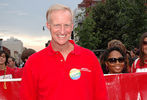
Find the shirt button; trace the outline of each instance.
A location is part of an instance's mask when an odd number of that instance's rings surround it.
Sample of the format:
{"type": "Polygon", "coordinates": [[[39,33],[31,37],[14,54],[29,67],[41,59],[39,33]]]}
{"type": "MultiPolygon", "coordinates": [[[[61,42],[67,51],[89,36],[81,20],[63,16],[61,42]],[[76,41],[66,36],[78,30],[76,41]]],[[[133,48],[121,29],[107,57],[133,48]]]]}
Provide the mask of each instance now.
{"type": "Polygon", "coordinates": [[[60,61],[63,62],[62,58],[60,61]]]}

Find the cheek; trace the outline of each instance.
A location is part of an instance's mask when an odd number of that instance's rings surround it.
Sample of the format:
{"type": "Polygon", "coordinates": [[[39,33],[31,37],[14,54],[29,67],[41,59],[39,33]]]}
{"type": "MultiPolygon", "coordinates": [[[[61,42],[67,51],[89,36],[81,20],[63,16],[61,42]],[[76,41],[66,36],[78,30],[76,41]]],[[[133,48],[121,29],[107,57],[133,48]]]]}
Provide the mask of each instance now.
{"type": "Polygon", "coordinates": [[[145,50],[147,50],[147,45],[144,45],[143,48],[145,50]]]}
{"type": "Polygon", "coordinates": [[[6,58],[4,58],[4,61],[6,61],[6,58]]]}
{"type": "Polygon", "coordinates": [[[65,29],[66,32],[71,33],[72,31],[72,27],[65,29]]]}
{"type": "Polygon", "coordinates": [[[111,70],[115,67],[114,66],[113,64],[109,64],[108,62],[107,66],[109,70],[111,70]]]}
{"type": "Polygon", "coordinates": [[[146,55],[147,53],[147,46],[143,46],[142,50],[146,55]]]}
{"type": "Polygon", "coordinates": [[[121,68],[124,68],[125,64],[126,63],[123,63],[119,64],[123,67],[121,68]]]}
{"type": "Polygon", "coordinates": [[[69,33],[70,35],[72,31],[70,30],[72,29],[65,29],[65,33],[69,35],[69,33]]]}
{"type": "Polygon", "coordinates": [[[50,31],[52,33],[58,32],[60,30],[53,28],[51,28],[50,31]]]}

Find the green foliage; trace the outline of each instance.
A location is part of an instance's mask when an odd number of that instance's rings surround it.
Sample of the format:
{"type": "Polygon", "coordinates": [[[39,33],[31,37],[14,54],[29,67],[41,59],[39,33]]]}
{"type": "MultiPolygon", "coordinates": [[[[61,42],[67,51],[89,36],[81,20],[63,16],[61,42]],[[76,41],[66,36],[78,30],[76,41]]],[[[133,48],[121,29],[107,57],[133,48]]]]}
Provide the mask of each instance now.
{"type": "Polygon", "coordinates": [[[139,41],[141,34],[147,31],[147,18],[146,7],[144,4],[144,0],[107,0],[106,3],[99,3],[91,9],[89,10],[88,15],[82,23],[82,25],[80,25],[74,30],[77,32],[77,36],[79,36],[79,39],[78,44],[82,46],[92,50],[97,49],[103,49],[107,48],[107,42],[113,39],[117,39],[122,41],[128,49],[132,49],[134,47],[138,47],[139,41]]]}

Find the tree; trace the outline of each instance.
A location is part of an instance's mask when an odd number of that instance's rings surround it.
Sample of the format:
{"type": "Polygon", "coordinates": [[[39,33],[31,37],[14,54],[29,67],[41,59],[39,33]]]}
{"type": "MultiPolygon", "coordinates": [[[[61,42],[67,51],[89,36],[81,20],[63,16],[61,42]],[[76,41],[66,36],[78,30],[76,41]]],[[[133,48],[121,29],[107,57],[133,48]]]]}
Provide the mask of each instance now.
{"type": "Polygon", "coordinates": [[[142,34],[143,33],[147,31],[147,18],[146,7],[144,4],[144,0],[107,0],[106,3],[99,3],[92,8],[88,9],[88,16],[83,20],[82,24],[78,26],[75,30],[79,39],[78,44],[84,47],[92,50],[99,49],[106,49],[108,41],[112,40],[113,39],[117,39],[122,41],[128,49],[131,49],[135,47],[138,47],[139,41],[139,39],[142,34]]]}

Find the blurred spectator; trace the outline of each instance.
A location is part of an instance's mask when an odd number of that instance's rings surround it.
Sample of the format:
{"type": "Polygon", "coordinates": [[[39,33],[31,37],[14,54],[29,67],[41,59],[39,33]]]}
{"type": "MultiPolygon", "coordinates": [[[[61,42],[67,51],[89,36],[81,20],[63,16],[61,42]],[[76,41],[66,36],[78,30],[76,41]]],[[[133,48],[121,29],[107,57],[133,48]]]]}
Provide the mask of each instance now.
{"type": "Polygon", "coordinates": [[[14,70],[7,66],[8,59],[9,55],[4,51],[0,51],[0,79],[6,79],[4,78],[9,79],[10,79],[14,77],[14,70]]]}
{"type": "Polygon", "coordinates": [[[23,62],[20,66],[20,67],[24,67],[25,64],[29,57],[30,56],[36,52],[35,50],[31,49],[25,49],[22,53],[21,58],[23,62]]]}
{"type": "Polygon", "coordinates": [[[127,57],[129,61],[130,70],[129,68],[128,72],[130,72],[133,61],[132,60],[131,52],[127,50],[126,53],[127,57]]]}
{"type": "MultiPolygon", "coordinates": [[[[4,51],[1,50],[0,53],[0,79],[10,79],[14,78],[14,70],[8,67],[7,64],[8,59],[9,55],[4,51]]],[[[6,80],[3,84],[3,88],[6,89],[7,89],[6,80]]]]}
{"type": "Polygon", "coordinates": [[[131,70],[131,72],[147,72],[147,32],[146,32],[141,36],[140,41],[139,47],[140,45],[139,50],[139,58],[136,59],[133,63],[131,70]]]}
{"type": "Polygon", "coordinates": [[[17,64],[16,63],[15,58],[10,56],[8,59],[8,65],[7,63],[8,67],[13,68],[17,68],[17,64]]]}
{"type": "Polygon", "coordinates": [[[121,73],[125,73],[129,72],[127,70],[127,58],[126,54],[121,48],[117,47],[113,46],[115,47],[108,48],[102,55],[100,59],[101,64],[104,74],[112,74],[121,73]]]}
{"type": "Polygon", "coordinates": [[[138,57],[139,55],[139,50],[136,48],[135,48],[131,50],[131,55],[133,63],[138,57]]]}
{"type": "Polygon", "coordinates": [[[13,69],[14,71],[15,78],[20,78],[22,75],[22,68],[18,68],[16,65],[16,63],[15,58],[11,57],[9,57],[8,60],[8,65],[7,63],[8,67],[9,67],[13,69]]]}

